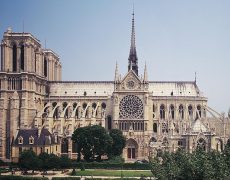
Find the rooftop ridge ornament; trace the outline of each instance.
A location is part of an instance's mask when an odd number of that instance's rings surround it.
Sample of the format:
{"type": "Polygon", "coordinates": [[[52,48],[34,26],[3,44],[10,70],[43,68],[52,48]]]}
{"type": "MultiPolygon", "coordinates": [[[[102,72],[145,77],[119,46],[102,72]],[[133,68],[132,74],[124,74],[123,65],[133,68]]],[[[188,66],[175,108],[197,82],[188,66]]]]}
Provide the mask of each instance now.
{"type": "Polygon", "coordinates": [[[136,74],[138,77],[138,60],[136,51],[135,38],[135,26],[134,11],[134,5],[133,7],[132,20],[132,24],[131,39],[131,43],[129,56],[128,60],[129,62],[128,67],[128,71],[131,70],[133,70],[136,74]]]}

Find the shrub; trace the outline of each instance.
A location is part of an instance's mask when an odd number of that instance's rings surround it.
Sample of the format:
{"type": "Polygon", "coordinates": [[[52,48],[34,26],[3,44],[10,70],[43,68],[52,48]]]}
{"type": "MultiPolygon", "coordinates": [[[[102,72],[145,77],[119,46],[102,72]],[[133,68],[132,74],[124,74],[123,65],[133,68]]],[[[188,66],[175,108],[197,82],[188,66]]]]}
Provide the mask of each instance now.
{"type": "MultiPolygon", "coordinates": [[[[130,170],[128,169],[135,170],[150,170],[150,166],[149,164],[133,163],[118,163],[102,162],[91,162],[89,163],[84,163],[84,168],[87,169],[122,169],[120,168],[125,169],[130,170]]],[[[83,166],[81,162],[80,163],[76,162],[73,162],[73,167],[78,167],[76,168],[82,169],[82,165],[83,166]]]]}
{"type": "Polygon", "coordinates": [[[71,173],[71,176],[76,176],[77,174],[76,169],[74,167],[71,173]]]}
{"type": "Polygon", "coordinates": [[[80,177],[53,177],[52,180],[80,180],[80,177]]]}
{"type": "Polygon", "coordinates": [[[0,180],[48,180],[48,178],[44,177],[30,177],[16,176],[0,176],[0,180]]]}
{"type": "Polygon", "coordinates": [[[80,163],[80,167],[81,171],[85,171],[85,167],[84,163],[80,163]]]}

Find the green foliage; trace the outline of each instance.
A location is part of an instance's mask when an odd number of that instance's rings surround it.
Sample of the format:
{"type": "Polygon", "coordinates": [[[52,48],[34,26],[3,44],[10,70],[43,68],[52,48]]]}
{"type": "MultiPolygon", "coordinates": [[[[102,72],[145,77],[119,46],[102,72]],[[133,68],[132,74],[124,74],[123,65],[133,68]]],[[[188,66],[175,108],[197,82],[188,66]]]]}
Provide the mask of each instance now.
{"type": "Polygon", "coordinates": [[[123,158],[120,156],[113,156],[107,161],[105,161],[113,164],[114,163],[120,163],[121,164],[125,162],[124,158],[123,158]]]}
{"type": "Polygon", "coordinates": [[[44,177],[30,177],[16,176],[0,176],[0,180],[48,180],[48,178],[44,177]]]}
{"type": "Polygon", "coordinates": [[[102,156],[106,155],[110,157],[116,156],[121,154],[123,149],[125,145],[125,139],[121,132],[118,130],[111,130],[110,135],[106,132],[105,128],[98,125],[93,125],[95,126],[89,126],[77,128],[74,132],[72,136],[72,140],[76,143],[77,143],[78,160],[80,160],[80,155],[82,154],[87,162],[93,161],[95,160],[100,161],[102,156]]]}
{"type": "Polygon", "coordinates": [[[72,166],[71,158],[70,160],[67,156],[63,156],[59,157],[53,154],[49,154],[44,152],[40,154],[37,156],[33,151],[29,150],[30,151],[23,151],[20,156],[19,158],[19,162],[18,164],[21,169],[28,170],[43,170],[43,171],[55,169],[64,168],[68,168],[72,166]]]}
{"type": "Polygon", "coordinates": [[[81,171],[85,171],[85,167],[84,163],[80,163],[80,167],[81,171]]]}
{"type": "MultiPolygon", "coordinates": [[[[104,161],[106,162],[84,162],[84,165],[85,169],[115,169],[120,170],[122,167],[125,170],[150,170],[150,166],[149,164],[133,163],[112,163],[108,161],[104,161]]],[[[73,162],[73,167],[75,167],[79,169],[81,169],[82,163],[77,162],[73,162]]]]}
{"type": "Polygon", "coordinates": [[[80,177],[53,177],[52,180],[80,180],[80,177]]]}
{"type": "Polygon", "coordinates": [[[20,155],[18,164],[21,169],[30,170],[35,170],[39,168],[40,166],[41,168],[41,162],[40,160],[35,153],[31,150],[25,150],[27,151],[23,151],[20,155]]]}
{"type": "Polygon", "coordinates": [[[66,155],[62,155],[60,158],[60,166],[62,169],[71,167],[72,165],[71,159],[66,155]]]}
{"type": "Polygon", "coordinates": [[[200,149],[197,150],[190,154],[183,151],[179,150],[173,153],[165,152],[155,158],[151,159],[151,170],[154,176],[158,179],[164,179],[195,180],[205,179],[212,180],[220,180],[225,178],[229,178],[230,171],[229,167],[230,163],[230,151],[225,147],[225,151],[223,153],[215,152],[217,151],[206,152],[200,149]]]}
{"type": "Polygon", "coordinates": [[[77,174],[76,169],[74,167],[71,173],[71,176],[76,176],[77,174]]]}
{"type": "Polygon", "coordinates": [[[0,166],[4,166],[8,163],[3,162],[5,161],[0,160],[0,166]]]}
{"type": "Polygon", "coordinates": [[[111,150],[110,154],[111,152],[111,156],[120,156],[122,153],[123,149],[125,146],[126,140],[122,133],[119,129],[112,129],[109,134],[112,138],[113,141],[111,150]]]}
{"type": "Polygon", "coordinates": [[[41,168],[42,170],[46,170],[50,169],[49,166],[49,154],[44,152],[40,154],[38,155],[40,156],[38,156],[42,163],[41,168]]]}

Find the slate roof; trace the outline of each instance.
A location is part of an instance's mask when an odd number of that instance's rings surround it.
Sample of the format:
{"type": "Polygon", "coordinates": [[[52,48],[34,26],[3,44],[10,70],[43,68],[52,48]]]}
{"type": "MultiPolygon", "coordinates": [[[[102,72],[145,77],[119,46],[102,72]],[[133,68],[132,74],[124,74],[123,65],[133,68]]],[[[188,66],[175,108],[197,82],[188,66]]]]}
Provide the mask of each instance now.
{"type": "Polygon", "coordinates": [[[18,146],[36,146],[40,146],[56,144],[58,143],[55,143],[55,139],[54,137],[47,129],[43,128],[41,131],[40,136],[38,133],[38,129],[36,128],[32,129],[20,129],[18,132],[17,136],[14,141],[13,144],[13,145],[18,146]],[[23,138],[23,144],[19,144],[18,140],[20,136],[21,137],[23,138]],[[29,138],[32,137],[34,138],[34,143],[32,144],[29,143],[29,138]]]}
{"type": "MultiPolygon", "coordinates": [[[[105,96],[112,95],[114,91],[114,82],[112,81],[62,81],[58,82],[52,81],[54,82],[49,82],[50,88],[50,96],[55,97],[64,96],[69,97],[84,97],[84,92],[86,92],[88,97],[89,96],[97,96],[95,97],[101,96],[101,97],[105,96]]],[[[181,97],[204,97],[203,93],[200,91],[195,81],[149,81],[149,89],[148,89],[152,94],[152,96],[163,97],[170,97],[174,96],[181,97]]]]}

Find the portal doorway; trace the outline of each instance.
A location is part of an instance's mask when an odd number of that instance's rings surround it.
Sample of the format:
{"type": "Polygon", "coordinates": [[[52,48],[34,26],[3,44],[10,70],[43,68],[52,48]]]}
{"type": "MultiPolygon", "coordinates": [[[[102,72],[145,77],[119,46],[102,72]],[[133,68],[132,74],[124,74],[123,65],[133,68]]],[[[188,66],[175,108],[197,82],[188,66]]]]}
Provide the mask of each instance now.
{"type": "Polygon", "coordinates": [[[137,158],[138,154],[138,146],[135,140],[133,139],[129,139],[126,144],[127,150],[127,159],[128,159],[132,160],[137,158]]]}

